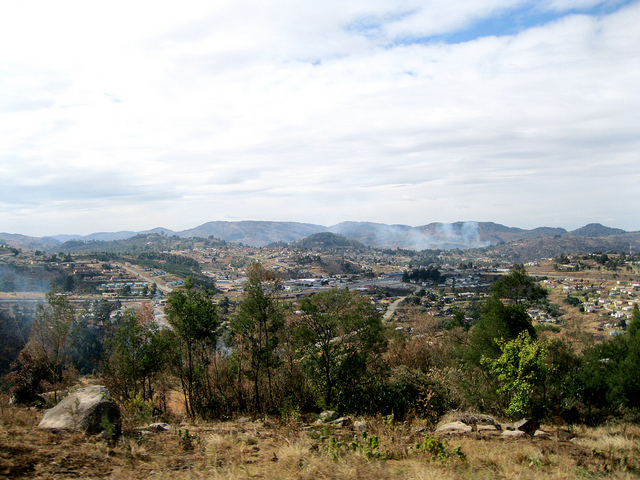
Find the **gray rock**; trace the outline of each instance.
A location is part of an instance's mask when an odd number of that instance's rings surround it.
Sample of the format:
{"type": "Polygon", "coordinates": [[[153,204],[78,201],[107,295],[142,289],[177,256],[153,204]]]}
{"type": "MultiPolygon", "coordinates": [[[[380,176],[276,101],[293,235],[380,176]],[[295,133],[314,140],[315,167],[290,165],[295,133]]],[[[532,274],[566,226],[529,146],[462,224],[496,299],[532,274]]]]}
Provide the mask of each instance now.
{"type": "Polygon", "coordinates": [[[364,432],[368,430],[368,426],[366,421],[355,421],[353,425],[353,426],[355,430],[360,432],[364,432]]]}
{"type": "Polygon", "coordinates": [[[496,425],[498,424],[495,419],[491,416],[482,414],[469,413],[465,413],[459,417],[459,421],[460,421],[468,425],[496,425]]]}
{"type": "Polygon", "coordinates": [[[148,425],[148,429],[152,430],[163,431],[167,431],[172,429],[171,425],[170,425],[166,423],[156,423],[148,425]]]}
{"type": "Polygon", "coordinates": [[[329,422],[328,423],[328,424],[341,427],[345,427],[351,423],[351,418],[349,417],[341,417],[337,419],[329,422]]]}
{"type": "Polygon", "coordinates": [[[121,427],[120,410],[110,394],[109,390],[103,386],[89,386],[78,390],[65,398],[53,408],[46,412],[38,427],[43,429],[81,431],[91,434],[97,434],[104,431],[110,435],[119,435],[121,427]]]}
{"type": "Polygon", "coordinates": [[[445,424],[437,428],[435,432],[436,434],[445,435],[465,434],[473,432],[473,427],[464,423],[465,422],[457,421],[445,424]]]}
{"type": "Polygon", "coordinates": [[[478,424],[476,427],[478,432],[484,432],[489,433],[496,432],[500,431],[496,425],[488,425],[478,424]]]}
{"type": "Polygon", "coordinates": [[[334,420],[339,417],[338,416],[336,411],[322,411],[324,412],[320,413],[319,417],[322,422],[329,422],[334,420]]]}

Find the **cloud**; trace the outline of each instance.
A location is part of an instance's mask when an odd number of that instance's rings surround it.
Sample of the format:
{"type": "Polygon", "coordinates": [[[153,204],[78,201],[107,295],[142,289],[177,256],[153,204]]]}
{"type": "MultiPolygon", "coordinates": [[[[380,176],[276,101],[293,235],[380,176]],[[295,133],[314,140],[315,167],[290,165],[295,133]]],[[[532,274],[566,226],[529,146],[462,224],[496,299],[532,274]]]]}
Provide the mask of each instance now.
{"type": "Polygon", "coordinates": [[[0,19],[0,42],[16,47],[0,51],[1,219],[6,229],[34,234],[91,233],[93,226],[141,229],[162,225],[175,230],[222,218],[297,220],[330,225],[346,219],[418,225],[435,221],[488,220],[521,227],[534,227],[567,218],[557,226],[572,228],[618,213],[615,226],[637,230],[637,169],[639,113],[640,2],[486,0],[393,2],[384,0],[322,3],[255,1],[188,2],[164,9],[152,2],[113,2],[99,6],[84,2],[25,2],[12,4],[0,19]],[[14,213],[27,207],[29,215],[14,213]],[[45,212],[52,220],[42,224],[45,212]]]}

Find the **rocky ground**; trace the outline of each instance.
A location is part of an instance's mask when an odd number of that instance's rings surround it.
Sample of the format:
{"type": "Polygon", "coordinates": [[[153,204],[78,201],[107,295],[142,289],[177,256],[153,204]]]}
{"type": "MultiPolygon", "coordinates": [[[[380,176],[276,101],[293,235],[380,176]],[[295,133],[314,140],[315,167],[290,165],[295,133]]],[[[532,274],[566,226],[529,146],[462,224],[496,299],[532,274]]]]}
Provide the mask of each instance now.
{"type": "MultiPolygon", "coordinates": [[[[423,478],[464,479],[479,478],[509,478],[539,479],[600,478],[625,479],[637,478],[640,473],[640,428],[628,424],[595,429],[580,428],[562,429],[570,435],[558,434],[554,427],[542,426],[550,435],[535,437],[526,433],[511,438],[490,433],[477,426],[492,424],[486,421],[476,422],[468,432],[439,432],[419,422],[392,422],[387,419],[344,419],[334,423],[290,418],[286,421],[244,418],[233,421],[195,424],[174,422],[168,430],[126,424],[122,435],[116,440],[74,432],[47,431],[37,428],[44,413],[34,409],[2,406],[0,412],[0,478],[102,478],[125,479],[152,478],[218,478],[239,479],[260,478],[297,479],[334,478],[338,479],[365,478],[396,479],[423,478]]],[[[460,421],[466,418],[452,416],[447,420],[460,421]]]]}

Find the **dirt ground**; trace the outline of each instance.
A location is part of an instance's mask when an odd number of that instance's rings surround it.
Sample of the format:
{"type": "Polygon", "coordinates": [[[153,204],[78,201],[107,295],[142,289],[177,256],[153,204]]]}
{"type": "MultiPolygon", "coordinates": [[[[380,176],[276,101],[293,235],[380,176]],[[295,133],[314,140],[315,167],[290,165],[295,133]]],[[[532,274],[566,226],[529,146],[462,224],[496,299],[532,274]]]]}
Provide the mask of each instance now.
{"type": "Polygon", "coordinates": [[[118,479],[168,478],[172,479],[205,478],[246,479],[252,478],[303,479],[330,478],[340,479],[363,478],[395,479],[432,478],[454,479],[497,478],[547,479],[594,478],[631,479],[640,476],[640,428],[623,426],[605,431],[575,429],[571,439],[554,436],[547,438],[502,439],[475,435],[437,440],[428,449],[423,442],[430,434],[415,425],[400,423],[391,425],[380,419],[368,419],[368,435],[354,430],[353,426],[341,427],[315,427],[298,421],[240,419],[235,421],[191,425],[176,423],[167,432],[128,428],[118,440],[106,440],[80,433],[44,431],[36,428],[44,413],[34,409],[18,408],[4,405],[0,409],[0,478],[27,479],[107,478],[118,479]]]}

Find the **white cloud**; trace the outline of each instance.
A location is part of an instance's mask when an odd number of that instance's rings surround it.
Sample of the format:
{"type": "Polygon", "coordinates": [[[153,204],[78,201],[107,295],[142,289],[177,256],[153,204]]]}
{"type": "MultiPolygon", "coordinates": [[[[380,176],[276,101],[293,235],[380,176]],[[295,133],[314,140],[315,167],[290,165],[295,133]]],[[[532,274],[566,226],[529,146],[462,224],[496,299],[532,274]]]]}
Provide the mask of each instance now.
{"type": "Polygon", "coordinates": [[[0,50],[0,230],[44,234],[164,227],[179,229],[221,218],[294,220],[330,224],[345,220],[366,220],[417,225],[433,221],[488,220],[529,228],[566,218],[560,226],[579,227],[585,219],[617,218],[615,226],[637,230],[638,181],[640,46],[640,5],[637,1],[607,15],[572,14],[507,35],[503,32],[459,43],[413,41],[473,28],[475,22],[546,7],[548,13],[612,6],[596,1],[552,1],[542,4],[515,0],[423,1],[398,2],[385,1],[325,2],[273,1],[267,2],[184,2],[169,9],[150,2],[111,2],[98,7],[90,2],[15,2],[0,12],[0,41],[15,48],[0,50]],[[598,180],[605,176],[616,192],[612,195],[598,180]],[[567,206],[559,217],[558,204],[567,206]]]}

